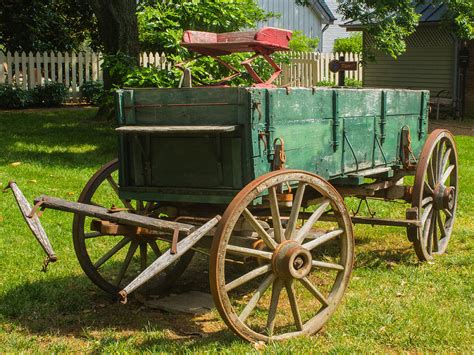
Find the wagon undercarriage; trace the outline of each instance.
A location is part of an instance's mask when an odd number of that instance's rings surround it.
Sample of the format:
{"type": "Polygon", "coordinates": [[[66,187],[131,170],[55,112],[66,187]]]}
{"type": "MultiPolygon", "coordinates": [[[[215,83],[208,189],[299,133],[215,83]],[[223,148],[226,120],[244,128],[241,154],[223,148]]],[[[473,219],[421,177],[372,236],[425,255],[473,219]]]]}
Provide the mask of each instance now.
{"type": "MultiPolygon", "coordinates": [[[[250,341],[269,341],[314,334],[325,324],[340,303],[350,279],[355,255],[352,223],[404,227],[419,259],[426,262],[446,250],[453,229],[458,197],[458,163],[453,136],[447,130],[436,130],[427,137],[428,92],[407,90],[366,90],[299,88],[276,88],[272,84],[279,68],[265,83],[244,60],[244,65],[259,85],[250,88],[230,87],[165,89],[130,89],[118,91],[116,106],[119,139],[118,159],[103,166],[86,184],[77,202],[41,195],[32,208],[15,183],[9,184],[27,223],[47,255],[46,263],[56,261],[57,257],[38,218],[46,208],[74,213],[72,233],[75,251],[84,273],[103,290],[124,302],[133,291],[165,293],[186,269],[196,251],[209,255],[209,283],[215,304],[224,322],[239,336],[250,341]],[[408,203],[405,218],[394,219],[375,217],[368,204],[371,199],[408,203]],[[344,201],[346,197],[360,198],[360,206],[351,216],[344,201]],[[369,216],[358,213],[365,202],[369,216]]],[[[218,57],[228,52],[253,50],[264,57],[287,46],[291,32],[275,29],[220,36],[204,33],[185,33],[186,46],[200,53],[218,57]]]]}

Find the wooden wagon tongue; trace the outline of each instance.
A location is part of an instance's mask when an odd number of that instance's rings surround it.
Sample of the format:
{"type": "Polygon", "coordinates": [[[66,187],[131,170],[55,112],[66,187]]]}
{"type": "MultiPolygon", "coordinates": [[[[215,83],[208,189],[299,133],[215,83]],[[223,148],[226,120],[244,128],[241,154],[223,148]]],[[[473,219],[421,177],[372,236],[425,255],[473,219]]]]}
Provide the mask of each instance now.
{"type": "Polygon", "coordinates": [[[29,203],[15,182],[10,181],[6,189],[11,189],[21,212],[26,222],[41,246],[47,255],[43,268],[44,272],[49,263],[57,261],[57,257],[44,229],[41,224],[39,217],[46,208],[97,218],[101,220],[129,226],[140,227],[173,235],[182,234],[187,236],[180,241],[157,259],[120,292],[121,302],[126,303],[126,296],[142,285],[176,261],[204,237],[210,230],[216,226],[221,217],[217,215],[202,226],[198,228],[192,225],[178,222],[166,221],[155,218],[133,214],[114,209],[108,209],[103,207],[71,201],[43,195],[37,198],[33,207],[29,203]]]}
{"type": "MultiPolygon", "coordinates": [[[[242,52],[254,52],[255,54],[241,63],[255,82],[254,86],[263,87],[273,87],[272,82],[281,74],[281,68],[273,60],[270,55],[277,51],[289,51],[289,42],[292,36],[292,31],[277,28],[267,27],[258,30],[250,31],[219,33],[215,33],[196,31],[185,31],[183,35],[181,45],[203,56],[211,56],[234,73],[233,74],[221,80],[217,85],[221,85],[242,74],[242,73],[231,65],[220,58],[222,56],[242,52]],[[250,64],[259,56],[265,59],[275,71],[267,80],[263,80],[255,71],[250,64]]],[[[183,68],[183,62],[178,67],[183,68]]]]}

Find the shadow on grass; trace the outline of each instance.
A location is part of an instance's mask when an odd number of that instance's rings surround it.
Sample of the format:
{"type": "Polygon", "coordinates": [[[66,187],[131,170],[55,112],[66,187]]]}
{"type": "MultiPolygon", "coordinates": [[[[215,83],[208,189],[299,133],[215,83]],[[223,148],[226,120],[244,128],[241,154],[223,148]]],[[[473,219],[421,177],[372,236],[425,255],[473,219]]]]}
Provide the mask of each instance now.
{"type": "MultiPolygon", "coordinates": [[[[213,331],[211,327],[205,327],[203,319],[192,315],[166,313],[145,307],[131,296],[127,305],[123,305],[98,289],[84,276],[75,275],[68,277],[55,277],[27,283],[8,289],[0,298],[0,318],[30,333],[38,335],[50,335],[80,338],[86,341],[92,339],[101,347],[107,346],[107,342],[125,341],[136,336],[138,331],[145,332],[134,340],[138,343],[134,348],[144,350],[156,346],[162,351],[168,349],[177,351],[176,347],[166,336],[167,332],[172,335],[173,340],[184,342],[188,345],[203,346],[208,343],[217,342],[221,345],[238,340],[229,330],[223,329],[222,324],[213,331]]],[[[221,321],[210,313],[204,317],[213,322],[221,321]]]]}
{"type": "Polygon", "coordinates": [[[113,131],[111,123],[93,121],[96,110],[92,108],[85,108],[81,109],[68,109],[45,111],[0,111],[0,135],[2,139],[0,143],[0,164],[8,164],[15,161],[29,162],[47,168],[56,166],[80,168],[95,166],[102,164],[116,156],[117,152],[117,136],[113,131]]]}

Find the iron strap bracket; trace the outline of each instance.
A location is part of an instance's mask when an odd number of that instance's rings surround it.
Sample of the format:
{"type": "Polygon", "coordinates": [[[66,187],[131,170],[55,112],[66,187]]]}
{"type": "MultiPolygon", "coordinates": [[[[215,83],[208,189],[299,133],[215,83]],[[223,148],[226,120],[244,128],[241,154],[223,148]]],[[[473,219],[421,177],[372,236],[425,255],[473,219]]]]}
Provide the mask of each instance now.
{"type": "Polygon", "coordinates": [[[333,137],[333,141],[332,143],[334,152],[336,152],[339,145],[338,136],[338,128],[340,124],[339,119],[339,108],[338,97],[339,95],[337,90],[333,90],[333,120],[332,129],[333,137]]]}
{"type": "Polygon", "coordinates": [[[423,129],[425,116],[427,113],[428,107],[428,103],[427,96],[426,92],[422,92],[421,100],[421,104],[418,128],[418,139],[421,140],[424,134],[425,133],[423,129]]]}
{"type": "Polygon", "coordinates": [[[381,100],[381,109],[380,132],[380,143],[383,144],[386,136],[385,132],[387,109],[387,93],[383,90],[381,94],[382,95],[381,100]]]}

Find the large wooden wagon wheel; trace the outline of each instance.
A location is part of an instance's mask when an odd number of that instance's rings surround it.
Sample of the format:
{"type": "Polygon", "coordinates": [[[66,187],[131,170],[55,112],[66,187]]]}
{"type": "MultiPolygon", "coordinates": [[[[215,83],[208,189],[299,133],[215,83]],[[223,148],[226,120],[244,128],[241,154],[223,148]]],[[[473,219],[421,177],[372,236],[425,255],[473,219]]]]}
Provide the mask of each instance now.
{"type": "Polygon", "coordinates": [[[412,207],[416,207],[422,224],[421,228],[408,228],[409,239],[413,241],[417,256],[422,261],[432,260],[434,255],[445,253],[446,249],[451,236],[455,218],[458,195],[458,161],[456,148],[452,134],[448,130],[437,129],[430,134],[424,146],[418,162],[413,190],[412,207]]]}
{"type": "Polygon", "coordinates": [[[292,170],[280,170],[265,175],[248,184],[233,200],[226,210],[214,237],[211,254],[210,284],[215,303],[220,314],[226,323],[236,334],[249,341],[262,341],[277,340],[315,333],[326,323],[340,302],[349,281],[354,259],[354,245],[351,221],[341,196],[327,181],[310,173],[292,170]],[[253,242],[248,246],[242,246],[239,226],[244,223],[251,226],[253,242]],[[288,189],[285,194],[276,194],[282,187],[291,186],[292,201],[290,206],[277,202],[284,197],[290,197],[288,189]],[[316,200],[304,214],[301,210],[310,196],[316,200]],[[319,219],[325,211],[333,215],[332,222],[323,222],[319,219]],[[267,223],[261,220],[266,213],[267,223]],[[301,215],[308,218],[303,221],[301,215]]]}
{"type": "MultiPolygon", "coordinates": [[[[92,218],[75,214],[73,224],[73,239],[75,251],[81,266],[88,277],[98,286],[105,291],[115,296],[127,284],[164,252],[170,248],[170,244],[155,237],[148,235],[121,233],[101,233],[91,227],[92,218]]],[[[85,186],[77,202],[99,205],[106,208],[114,206],[118,208],[126,208],[130,213],[153,216],[156,204],[150,202],[121,200],[118,196],[118,160],[113,160],[98,170],[85,186]]],[[[193,255],[192,251],[183,256],[174,265],[170,267],[147,286],[163,291],[184,272],[193,255]]]]}

